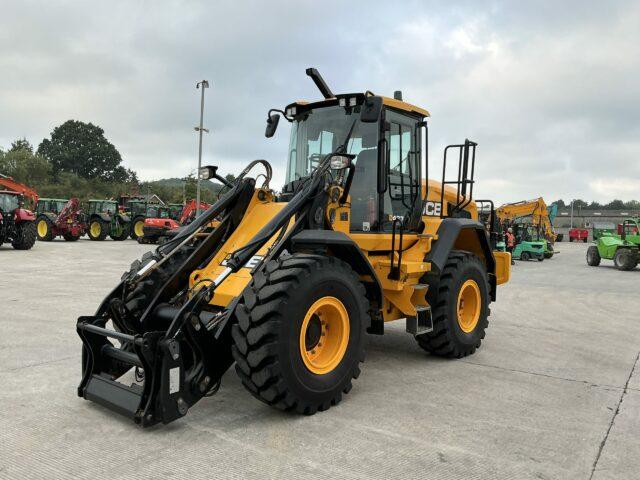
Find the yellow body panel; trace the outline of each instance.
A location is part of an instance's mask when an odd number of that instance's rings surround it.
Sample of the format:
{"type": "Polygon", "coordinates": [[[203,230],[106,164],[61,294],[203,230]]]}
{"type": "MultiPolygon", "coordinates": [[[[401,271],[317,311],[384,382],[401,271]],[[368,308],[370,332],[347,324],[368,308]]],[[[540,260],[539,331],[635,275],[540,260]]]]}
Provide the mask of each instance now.
{"type": "Polygon", "coordinates": [[[508,282],[510,278],[511,254],[508,252],[493,251],[496,262],[496,276],[497,284],[500,285],[508,282]]]}
{"type": "MultiPolygon", "coordinates": [[[[422,215],[425,227],[422,233],[408,233],[403,236],[402,247],[402,261],[398,280],[388,279],[392,264],[388,253],[392,245],[392,233],[351,233],[349,226],[350,204],[340,205],[338,200],[343,192],[340,188],[337,192],[330,192],[326,219],[333,229],[349,235],[359,247],[371,265],[383,290],[384,300],[382,307],[382,315],[385,322],[416,315],[416,306],[428,305],[425,298],[427,290],[419,281],[431,268],[431,264],[424,261],[426,255],[431,249],[432,242],[437,240],[437,231],[442,221],[439,214],[422,215]]],[[[190,280],[191,287],[208,284],[225,270],[225,260],[230,253],[245,245],[266,223],[284,207],[285,203],[275,202],[272,194],[262,195],[264,200],[258,200],[258,194],[256,190],[241,223],[208,265],[204,269],[192,272],[190,280]]],[[[251,280],[251,268],[242,268],[237,272],[232,274],[217,288],[210,304],[225,307],[242,292],[251,280]]],[[[498,283],[504,283],[509,280],[510,266],[510,255],[502,252],[495,252],[498,283]]],[[[462,233],[453,247],[473,252],[484,258],[475,234],[462,233]]],[[[427,201],[441,202],[441,184],[430,179],[427,201]]],[[[442,207],[446,212],[447,204],[456,204],[456,190],[447,186],[442,207]]],[[[469,212],[472,219],[478,219],[477,206],[472,202],[464,208],[469,212]]],[[[275,240],[274,236],[256,255],[265,255],[275,240]]],[[[394,266],[398,265],[399,236],[397,234],[394,257],[394,266]]],[[[427,182],[423,182],[423,195],[426,190],[427,182]]],[[[364,276],[362,280],[372,280],[364,276]]]]}

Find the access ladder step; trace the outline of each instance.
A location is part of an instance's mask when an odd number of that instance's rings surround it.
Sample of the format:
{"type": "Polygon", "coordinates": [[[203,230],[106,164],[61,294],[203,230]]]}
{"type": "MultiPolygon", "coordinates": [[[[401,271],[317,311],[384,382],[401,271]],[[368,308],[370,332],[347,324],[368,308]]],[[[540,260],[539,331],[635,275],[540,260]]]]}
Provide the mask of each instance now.
{"type": "Polygon", "coordinates": [[[413,317],[406,317],[406,331],[416,336],[425,334],[433,331],[433,323],[431,313],[431,308],[428,306],[417,306],[416,309],[417,315],[413,317]]]}

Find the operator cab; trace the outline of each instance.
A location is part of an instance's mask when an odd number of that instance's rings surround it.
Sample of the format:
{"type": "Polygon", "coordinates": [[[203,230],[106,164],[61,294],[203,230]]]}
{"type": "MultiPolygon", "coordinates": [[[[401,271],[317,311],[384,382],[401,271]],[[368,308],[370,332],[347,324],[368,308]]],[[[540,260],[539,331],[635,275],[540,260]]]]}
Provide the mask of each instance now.
{"type": "Polygon", "coordinates": [[[421,169],[426,160],[426,150],[423,146],[426,130],[425,118],[428,112],[396,99],[382,97],[382,108],[376,122],[362,121],[361,114],[368,97],[362,94],[346,94],[309,104],[301,102],[288,105],[285,118],[292,123],[287,162],[286,184],[283,190],[283,200],[294,195],[325,156],[335,151],[345,140],[351,131],[345,153],[353,155],[354,175],[349,191],[351,202],[350,230],[355,233],[362,232],[388,232],[392,230],[394,218],[402,220],[405,231],[418,231],[420,214],[422,206],[421,189],[421,169]]]}

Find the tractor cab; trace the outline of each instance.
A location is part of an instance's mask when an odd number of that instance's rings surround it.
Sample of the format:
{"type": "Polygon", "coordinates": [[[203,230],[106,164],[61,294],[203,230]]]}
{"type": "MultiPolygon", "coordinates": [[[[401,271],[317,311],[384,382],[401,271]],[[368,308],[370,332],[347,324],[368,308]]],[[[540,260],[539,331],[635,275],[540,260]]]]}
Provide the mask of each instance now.
{"type": "Polygon", "coordinates": [[[390,232],[393,228],[394,219],[402,219],[406,228],[417,231],[419,214],[422,206],[421,197],[421,167],[426,161],[426,152],[422,144],[426,136],[426,124],[423,120],[429,115],[427,111],[396,99],[381,97],[380,114],[372,121],[363,120],[362,114],[368,100],[368,96],[361,94],[345,94],[313,103],[296,102],[286,107],[284,117],[292,123],[289,145],[284,198],[293,195],[317,167],[323,158],[344,144],[343,152],[349,156],[353,173],[349,190],[351,209],[349,228],[351,232],[390,232]]]}
{"type": "Polygon", "coordinates": [[[38,215],[47,213],[51,213],[55,215],[59,215],[62,210],[69,200],[67,199],[40,198],[37,204],[35,213],[38,215]]]}
{"type": "Polygon", "coordinates": [[[177,221],[180,219],[184,206],[182,203],[173,203],[169,204],[169,217],[173,220],[177,221]]]}
{"type": "Polygon", "coordinates": [[[0,213],[6,214],[7,213],[12,212],[19,208],[23,202],[20,194],[16,192],[10,191],[5,190],[5,191],[0,190],[0,213]]]}
{"type": "Polygon", "coordinates": [[[91,199],[93,200],[89,200],[88,213],[89,215],[100,214],[104,214],[111,215],[115,214],[118,210],[118,205],[116,201],[108,200],[95,200],[91,199]]]}

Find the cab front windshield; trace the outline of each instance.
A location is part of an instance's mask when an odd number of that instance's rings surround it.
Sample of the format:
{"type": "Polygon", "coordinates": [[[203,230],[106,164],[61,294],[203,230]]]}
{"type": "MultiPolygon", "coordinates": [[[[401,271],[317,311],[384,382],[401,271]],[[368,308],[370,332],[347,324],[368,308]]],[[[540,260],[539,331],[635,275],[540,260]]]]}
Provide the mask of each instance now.
{"type": "Polygon", "coordinates": [[[294,121],[292,125],[288,156],[287,183],[309,176],[327,154],[334,152],[345,140],[354,121],[355,125],[346,149],[347,153],[356,155],[355,164],[364,150],[377,158],[377,123],[362,123],[359,119],[359,109],[334,106],[310,110],[294,121]]]}
{"type": "Polygon", "coordinates": [[[0,210],[5,213],[10,212],[16,210],[19,206],[19,195],[16,195],[4,193],[0,193],[0,210]]]}
{"type": "Polygon", "coordinates": [[[349,194],[351,200],[350,231],[384,231],[392,229],[393,219],[408,217],[413,210],[417,194],[419,182],[420,139],[415,118],[390,111],[385,112],[389,127],[383,145],[387,145],[388,164],[386,192],[380,198],[377,191],[379,123],[364,123],[359,120],[359,107],[350,108],[333,106],[313,109],[298,116],[292,125],[288,156],[287,183],[294,182],[309,176],[323,158],[343,144],[353,124],[354,128],[346,147],[346,152],[355,156],[353,162],[355,170],[349,194]]]}

